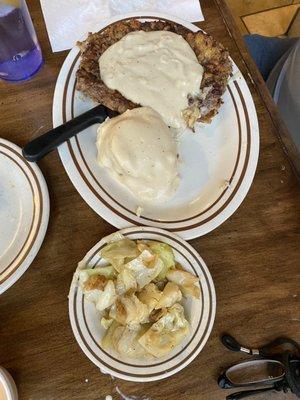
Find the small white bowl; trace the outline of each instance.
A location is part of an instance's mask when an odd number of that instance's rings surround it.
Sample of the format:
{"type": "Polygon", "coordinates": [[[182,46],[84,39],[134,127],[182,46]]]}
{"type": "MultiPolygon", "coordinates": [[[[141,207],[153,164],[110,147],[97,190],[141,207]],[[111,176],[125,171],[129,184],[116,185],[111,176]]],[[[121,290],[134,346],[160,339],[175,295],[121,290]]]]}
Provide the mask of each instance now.
{"type": "Polygon", "coordinates": [[[18,400],[18,394],[16,385],[12,377],[7,370],[6,370],[2,367],[0,367],[0,398],[4,400],[18,400]]]}
{"type": "MultiPolygon", "coordinates": [[[[176,235],[161,229],[150,227],[133,227],[118,231],[123,235],[134,240],[140,239],[164,242],[172,247],[177,261],[188,271],[199,277],[201,294],[200,299],[185,299],[183,304],[187,318],[190,324],[190,333],[186,339],[170,353],[166,357],[153,360],[139,360],[122,357],[116,353],[104,351],[100,344],[105,332],[100,323],[99,314],[94,305],[86,300],[77,282],[73,280],[70,288],[69,299],[69,315],[73,332],[78,343],[83,351],[92,362],[100,368],[101,372],[106,373],[125,380],[143,382],[159,380],[166,378],[176,373],[188,365],[200,352],[208,339],[213,326],[216,309],[216,296],[213,281],[206,265],[198,253],[186,242],[176,235]]],[[[102,263],[98,252],[105,244],[101,240],[86,255],[82,261],[91,268],[102,263]]]]}

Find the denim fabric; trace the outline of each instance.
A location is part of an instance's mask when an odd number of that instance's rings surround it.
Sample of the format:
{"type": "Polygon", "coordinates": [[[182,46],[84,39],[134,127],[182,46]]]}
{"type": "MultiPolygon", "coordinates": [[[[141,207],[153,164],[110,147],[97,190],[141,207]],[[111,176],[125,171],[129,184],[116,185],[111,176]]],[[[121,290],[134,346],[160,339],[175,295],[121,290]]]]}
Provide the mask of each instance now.
{"type": "Polygon", "coordinates": [[[245,35],[244,38],[249,51],[264,79],[266,81],[271,71],[279,59],[295,44],[298,39],[296,38],[285,38],[283,39],[279,38],[267,37],[256,34],[251,35],[245,35]]]}

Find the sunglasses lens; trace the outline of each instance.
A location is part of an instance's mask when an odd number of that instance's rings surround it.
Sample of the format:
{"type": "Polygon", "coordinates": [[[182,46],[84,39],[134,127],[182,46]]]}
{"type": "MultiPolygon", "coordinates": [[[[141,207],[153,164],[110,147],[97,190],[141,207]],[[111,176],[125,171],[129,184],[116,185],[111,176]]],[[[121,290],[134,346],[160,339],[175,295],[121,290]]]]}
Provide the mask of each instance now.
{"type": "Polygon", "coordinates": [[[291,360],[289,366],[290,364],[290,368],[294,376],[300,381],[300,360],[291,360]]]}
{"type": "Polygon", "coordinates": [[[273,360],[252,360],[240,363],[231,367],[226,371],[226,375],[229,380],[235,385],[239,385],[259,383],[264,383],[273,382],[282,378],[284,374],[284,366],[280,362],[273,360]]]}

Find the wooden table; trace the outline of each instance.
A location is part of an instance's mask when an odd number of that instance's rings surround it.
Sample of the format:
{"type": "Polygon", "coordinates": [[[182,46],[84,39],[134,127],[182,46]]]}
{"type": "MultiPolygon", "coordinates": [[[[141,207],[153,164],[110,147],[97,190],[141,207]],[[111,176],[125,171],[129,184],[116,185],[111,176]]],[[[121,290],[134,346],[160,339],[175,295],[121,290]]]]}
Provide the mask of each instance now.
{"type": "MultiPolygon", "coordinates": [[[[100,400],[110,393],[117,400],[116,385],[127,395],[146,396],[152,399],[216,400],[225,398],[225,392],[217,387],[216,378],[223,367],[244,358],[223,348],[218,338],[223,331],[231,332],[246,344],[258,346],[282,334],[300,340],[299,273],[300,262],[299,219],[299,186],[292,164],[297,168],[296,154],[262,81],[244,46],[230,14],[222,0],[201,0],[205,21],[199,25],[227,46],[246,79],[254,98],[260,124],[261,148],[257,172],[249,194],[235,214],[219,228],[204,237],[190,242],[200,252],[209,267],[215,283],[217,295],[217,313],[213,332],[203,351],[185,370],[164,381],[144,384],[128,383],[105,376],[87,359],[74,339],[69,322],[67,298],[71,278],[77,263],[98,239],[116,230],[93,212],[73,187],[62,166],[57,153],[53,153],[39,163],[48,184],[51,203],[51,213],[48,230],[44,243],[37,257],[23,277],[0,298],[0,363],[13,374],[19,390],[20,400],[100,400]]],[[[23,146],[29,140],[50,129],[53,92],[57,75],[67,53],[52,54],[38,0],[29,0],[29,5],[45,57],[45,66],[33,80],[19,84],[0,83],[0,136],[23,146]]],[[[277,399],[293,399],[292,395],[276,394],[277,399]]],[[[269,399],[271,395],[256,396],[260,399],[269,399]]]]}

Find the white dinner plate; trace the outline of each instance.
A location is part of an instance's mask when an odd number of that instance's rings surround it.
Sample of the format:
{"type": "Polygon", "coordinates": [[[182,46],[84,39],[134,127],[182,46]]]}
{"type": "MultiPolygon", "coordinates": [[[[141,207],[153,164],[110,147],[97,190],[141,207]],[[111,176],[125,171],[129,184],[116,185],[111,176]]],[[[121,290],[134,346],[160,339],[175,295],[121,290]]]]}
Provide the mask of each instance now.
{"type": "Polygon", "coordinates": [[[0,138],[0,294],[6,290],[17,281],[29,266],[35,257],[43,241],[46,232],[49,216],[49,199],[47,187],[43,176],[36,164],[28,163],[22,156],[21,149],[14,144],[6,140],[0,138]]]}
{"type": "MultiPolygon", "coordinates": [[[[170,353],[166,357],[154,360],[141,361],[122,357],[115,353],[105,351],[100,344],[105,331],[101,325],[99,315],[93,303],[85,301],[82,291],[78,286],[78,282],[73,280],[70,288],[69,299],[69,314],[72,328],[76,339],[82,350],[92,362],[100,368],[103,373],[108,373],[116,377],[126,380],[143,382],[164,379],[178,372],[189,364],[200,352],[208,339],[213,326],[216,309],[216,298],[214,286],[209,270],[201,257],[189,244],[176,235],[160,229],[151,227],[133,227],[119,231],[125,236],[134,240],[140,239],[160,241],[169,244],[173,249],[177,261],[188,271],[199,277],[201,294],[200,299],[189,298],[184,300],[185,313],[190,324],[190,332],[186,339],[170,353]]],[[[104,245],[100,240],[86,255],[83,260],[90,268],[104,264],[98,253],[104,245]]]]}
{"type": "MultiPolygon", "coordinates": [[[[217,227],[233,214],[245,197],[253,180],[259,153],[259,134],[257,116],[251,94],[243,77],[233,62],[233,74],[229,81],[227,90],[223,96],[224,103],[211,124],[197,124],[195,134],[186,131],[180,140],[179,153],[183,161],[180,166],[181,183],[174,197],[160,206],[144,207],[141,216],[135,215],[139,204],[131,193],[124,187],[113,179],[105,168],[97,165],[96,137],[98,125],[94,125],[59,147],[59,154],[63,164],[73,184],[92,209],[114,226],[120,228],[135,225],[144,225],[162,228],[176,233],[187,240],[206,234],[217,227]]],[[[79,48],[73,48],[64,62],[57,81],[53,104],[53,125],[57,126],[86,111],[96,105],[76,90],[76,73],[80,60],[79,48]]],[[[171,20],[195,32],[199,29],[195,25],[168,15],[156,14],[151,17],[145,16],[140,20],[171,20]]],[[[119,20],[126,20],[138,17],[136,13],[113,19],[106,23],[99,22],[99,30],[119,20]]]]}

